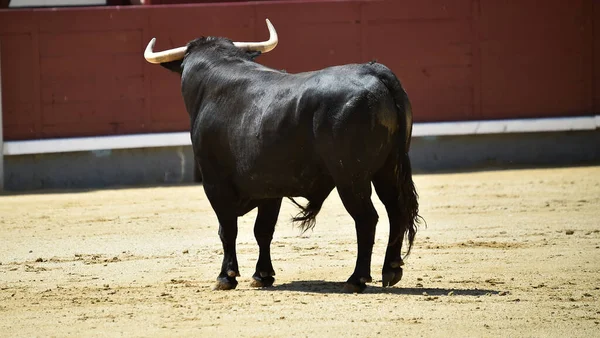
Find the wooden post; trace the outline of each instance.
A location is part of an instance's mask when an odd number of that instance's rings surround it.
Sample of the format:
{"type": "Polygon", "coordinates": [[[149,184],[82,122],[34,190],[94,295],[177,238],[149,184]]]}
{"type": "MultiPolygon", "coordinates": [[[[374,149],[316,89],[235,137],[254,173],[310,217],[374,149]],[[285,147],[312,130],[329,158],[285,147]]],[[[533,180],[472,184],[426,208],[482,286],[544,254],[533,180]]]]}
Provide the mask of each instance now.
{"type": "Polygon", "coordinates": [[[2,53],[1,48],[1,42],[0,44],[0,192],[4,191],[4,153],[3,130],[3,116],[2,111],[3,113],[2,106],[2,84],[1,57],[2,53]]]}

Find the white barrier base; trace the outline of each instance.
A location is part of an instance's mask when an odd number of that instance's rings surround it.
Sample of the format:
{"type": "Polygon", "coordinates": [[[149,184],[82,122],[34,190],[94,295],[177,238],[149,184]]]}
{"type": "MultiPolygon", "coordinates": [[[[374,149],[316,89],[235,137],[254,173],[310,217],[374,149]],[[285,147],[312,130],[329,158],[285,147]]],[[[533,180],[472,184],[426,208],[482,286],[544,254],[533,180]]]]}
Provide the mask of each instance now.
{"type": "MultiPolygon", "coordinates": [[[[72,138],[32,140],[20,141],[5,141],[2,149],[5,156],[18,155],[73,152],[115,149],[123,149],[146,148],[179,146],[190,146],[191,142],[189,132],[174,132],[172,133],[161,133],[72,138]]],[[[414,123],[412,137],[444,136],[516,133],[575,131],[600,129],[600,115],[595,116],[502,120],[419,123],[414,123]]]]}

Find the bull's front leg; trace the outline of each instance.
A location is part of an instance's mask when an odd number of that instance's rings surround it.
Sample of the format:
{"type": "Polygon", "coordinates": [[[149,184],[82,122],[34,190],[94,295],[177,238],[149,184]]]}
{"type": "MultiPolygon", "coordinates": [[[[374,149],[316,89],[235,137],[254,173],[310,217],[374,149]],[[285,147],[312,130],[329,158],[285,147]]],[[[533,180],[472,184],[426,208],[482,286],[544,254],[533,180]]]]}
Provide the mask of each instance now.
{"type": "Polygon", "coordinates": [[[222,243],[224,256],[220,273],[217,279],[217,283],[215,286],[215,290],[226,290],[235,289],[238,283],[236,277],[240,277],[236,252],[236,241],[238,229],[237,224],[237,217],[231,218],[222,217],[218,214],[219,222],[219,235],[222,243]]]}
{"type": "Polygon", "coordinates": [[[258,207],[258,213],[254,228],[255,237],[259,247],[259,256],[256,267],[251,286],[256,287],[268,287],[273,286],[275,273],[272,264],[270,252],[270,245],[272,240],[275,227],[278,217],[282,201],[282,198],[263,201],[258,207]]]}

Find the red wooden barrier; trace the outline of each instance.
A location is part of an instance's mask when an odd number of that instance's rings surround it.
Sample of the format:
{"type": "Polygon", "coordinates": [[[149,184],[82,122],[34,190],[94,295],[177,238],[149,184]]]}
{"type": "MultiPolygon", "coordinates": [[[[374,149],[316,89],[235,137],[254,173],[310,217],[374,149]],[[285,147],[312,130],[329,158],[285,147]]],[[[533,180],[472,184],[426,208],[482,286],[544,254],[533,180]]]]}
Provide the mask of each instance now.
{"type": "Polygon", "coordinates": [[[537,1],[447,0],[408,1],[339,0],[311,1],[292,0],[215,4],[107,7],[60,9],[0,10],[0,37],[4,52],[1,57],[5,140],[177,131],[188,130],[189,122],[180,96],[178,76],[146,62],[141,55],[148,41],[156,35],[158,50],[182,45],[200,35],[226,36],[236,40],[260,40],[268,37],[264,19],[269,17],[279,32],[280,44],[274,51],[259,58],[259,62],[291,72],[306,71],[337,64],[377,59],[393,69],[406,87],[412,100],[416,121],[436,121],[588,115],[600,110],[600,5],[592,0],[570,1],[548,0],[541,7],[537,1]]]}

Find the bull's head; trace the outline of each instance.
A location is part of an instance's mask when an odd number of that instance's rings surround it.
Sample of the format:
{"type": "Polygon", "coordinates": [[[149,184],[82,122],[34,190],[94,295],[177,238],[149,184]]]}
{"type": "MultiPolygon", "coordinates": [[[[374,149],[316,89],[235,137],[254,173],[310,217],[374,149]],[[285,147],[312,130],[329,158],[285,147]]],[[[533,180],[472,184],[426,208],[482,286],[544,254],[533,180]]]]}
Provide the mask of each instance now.
{"type": "MultiPolygon", "coordinates": [[[[158,64],[181,60],[184,58],[187,46],[180,47],[159,52],[152,52],[157,38],[153,38],[146,47],[144,54],[145,59],[149,62],[154,64],[158,64]]],[[[270,35],[269,40],[261,42],[233,42],[234,46],[249,52],[256,52],[265,53],[274,49],[278,43],[278,37],[275,28],[267,18],[266,22],[270,35]]]]}

